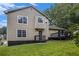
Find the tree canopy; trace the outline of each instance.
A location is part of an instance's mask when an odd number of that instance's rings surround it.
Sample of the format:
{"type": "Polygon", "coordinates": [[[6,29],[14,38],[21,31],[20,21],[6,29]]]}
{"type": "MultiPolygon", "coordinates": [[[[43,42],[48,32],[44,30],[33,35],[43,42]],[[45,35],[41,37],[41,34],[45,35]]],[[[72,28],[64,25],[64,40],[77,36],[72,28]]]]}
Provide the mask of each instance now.
{"type": "Polygon", "coordinates": [[[54,24],[60,27],[66,28],[72,24],[78,24],[79,26],[79,4],[74,4],[76,3],[72,4],[74,3],[68,3],[70,4],[66,3],[65,4],[63,3],[59,4],[55,4],[54,7],[52,6],[43,12],[49,17],[50,20],[49,21],[51,25],[54,24]]]}

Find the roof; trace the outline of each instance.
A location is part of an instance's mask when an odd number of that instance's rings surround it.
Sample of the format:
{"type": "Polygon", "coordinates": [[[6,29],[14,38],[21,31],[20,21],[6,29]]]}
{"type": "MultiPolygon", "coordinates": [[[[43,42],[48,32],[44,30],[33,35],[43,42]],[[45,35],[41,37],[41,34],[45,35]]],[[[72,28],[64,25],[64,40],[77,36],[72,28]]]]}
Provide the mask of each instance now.
{"type": "Polygon", "coordinates": [[[49,25],[49,30],[66,30],[63,28],[58,27],[55,25],[49,25]]]}
{"type": "Polygon", "coordinates": [[[15,9],[4,11],[5,14],[11,13],[16,11],[25,9],[29,8],[33,8],[34,9],[41,14],[48,19],[49,19],[45,14],[39,11],[39,10],[32,6],[27,6],[29,7],[24,7],[15,9]]]}

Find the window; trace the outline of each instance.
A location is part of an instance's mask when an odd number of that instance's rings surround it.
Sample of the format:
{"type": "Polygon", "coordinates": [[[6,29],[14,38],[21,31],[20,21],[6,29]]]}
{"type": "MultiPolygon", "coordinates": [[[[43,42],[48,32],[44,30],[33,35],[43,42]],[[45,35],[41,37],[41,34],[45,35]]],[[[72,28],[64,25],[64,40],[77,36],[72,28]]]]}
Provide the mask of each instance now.
{"type": "Polygon", "coordinates": [[[17,37],[26,37],[26,30],[17,30],[17,37]]]}
{"type": "Polygon", "coordinates": [[[26,30],[23,30],[23,35],[21,36],[26,37],[26,30]]]}
{"type": "Polygon", "coordinates": [[[22,21],[23,23],[27,23],[27,18],[26,17],[22,17],[22,21]]]}
{"type": "Polygon", "coordinates": [[[38,21],[39,23],[43,23],[43,22],[42,18],[38,17],[38,21]]]}
{"type": "Polygon", "coordinates": [[[19,38],[20,36],[21,38],[21,30],[18,30],[18,34],[17,32],[19,38]]]}
{"type": "Polygon", "coordinates": [[[27,24],[27,17],[23,16],[19,16],[18,19],[18,23],[22,23],[27,24]]]}
{"type": "Polygon", "coordinates": [[[18,21],[18,23],[22,23],[22,18],[19,18],[18,21]]]}

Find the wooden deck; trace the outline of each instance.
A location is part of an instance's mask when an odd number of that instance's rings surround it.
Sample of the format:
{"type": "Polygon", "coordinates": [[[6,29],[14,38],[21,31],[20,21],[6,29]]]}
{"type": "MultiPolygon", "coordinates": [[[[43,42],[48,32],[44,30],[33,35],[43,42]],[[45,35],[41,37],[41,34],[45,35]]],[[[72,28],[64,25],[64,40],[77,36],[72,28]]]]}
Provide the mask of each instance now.
{"type": "Polygon", "coordinates": [[[60,39],[64,39],[62,40],[70,38],[70,35],[62,34],[55,33],[53,34],[48,38],[49,40],[54,39],[59,40],[60,39]]]}

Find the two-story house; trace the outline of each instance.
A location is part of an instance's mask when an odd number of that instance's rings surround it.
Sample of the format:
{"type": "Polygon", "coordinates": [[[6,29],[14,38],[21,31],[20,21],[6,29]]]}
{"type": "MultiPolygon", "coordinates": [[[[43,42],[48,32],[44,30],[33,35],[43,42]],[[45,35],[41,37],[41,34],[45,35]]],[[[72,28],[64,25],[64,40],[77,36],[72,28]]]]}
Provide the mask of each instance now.
{"type": "Polygon", "coordinates": [[[35,41],[39,42],[37,41],[44,41],[48,40],[49,34],[49,22],[47,17],[42,13],[32,6],[28,6],[30,7],[26,7],[13,10],[9,10],[5,12],[7,15],[7,36],[8,46],[10,44],[23,43],[35,41]]]}
{"type": "Polygon", "coordinates": [[[32,6],[28,6],[30,7],[25,7],[17,9],[5,11],[5,13],[7,16],[7,40],[8,44],[7,42],[8,45],[19,44],[23,43],[36,42],[46,42],[44,41],[48,40],[49,37],[54,33],[58,33],[60,36],[60,32],[61,30],[64,31],[62,29],[54,26],[55,27],[51,26],[53,27],[52,29],[49,25],[48,17],[42,13],[34,7],[32,6]]]}

